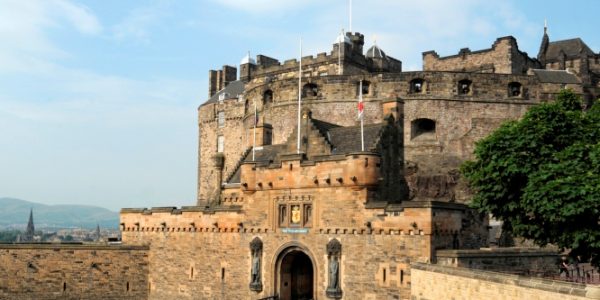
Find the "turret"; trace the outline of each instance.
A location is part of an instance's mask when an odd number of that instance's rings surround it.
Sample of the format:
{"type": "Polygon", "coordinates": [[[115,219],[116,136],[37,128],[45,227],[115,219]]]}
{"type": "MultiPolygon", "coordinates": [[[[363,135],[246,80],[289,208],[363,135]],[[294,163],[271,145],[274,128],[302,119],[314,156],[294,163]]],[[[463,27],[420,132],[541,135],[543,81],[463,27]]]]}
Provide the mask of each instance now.
{"type": "Polygon", "coordinates": [[[548,48],[549,42],[549,38],[547,32],[547,25],[545,21],[544,28],[544,33],[540,47],[537,57],[537,59],[541,62],[543,66],[545,66],[546,54],[548,48]]]}

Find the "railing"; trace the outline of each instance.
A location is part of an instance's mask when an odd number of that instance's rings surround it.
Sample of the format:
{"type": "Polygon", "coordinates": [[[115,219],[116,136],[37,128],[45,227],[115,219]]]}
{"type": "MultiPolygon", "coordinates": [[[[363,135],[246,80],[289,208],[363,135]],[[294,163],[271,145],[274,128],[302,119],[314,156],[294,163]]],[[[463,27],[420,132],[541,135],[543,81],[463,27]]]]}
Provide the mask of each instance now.
{"type": "Polygon", "coordinates": [[[529,270],[523,271],[505,270],[493,270],[501,273],[519,275],[547,279],[577,283],[588,284],[600,284],[600,272],[588,263],[584,264],[581,264],[577,267],[571,265],[568,269],[559,270],[557,266],[556,271],[551,271],[529,270]]]}

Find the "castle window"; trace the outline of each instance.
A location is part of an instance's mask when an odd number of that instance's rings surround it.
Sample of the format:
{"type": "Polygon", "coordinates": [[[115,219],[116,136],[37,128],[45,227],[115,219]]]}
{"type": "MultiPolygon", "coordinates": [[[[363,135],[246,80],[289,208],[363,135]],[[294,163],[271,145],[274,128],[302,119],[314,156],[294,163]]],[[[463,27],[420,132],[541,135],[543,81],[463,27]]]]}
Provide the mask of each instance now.
{"type": "Polygon", "coordinates": [[[263,105],[267,105],[273,102],[273,94],[272,90],[268,90],[263,93],[263,105]]]}
{"type": "Polygon", "coordinates": [[[224,150],[224,136],[220,135],[219,135],[217,139],[217,151],[218,153],[222,153],[224,150]]]}
{"type": "Polygon", "coordinates": [[[308,204],[304,204],[303,221],[304,219],[303,223],[305,227],[309,227],[311,223],[312,219],[312,205],[308,204]]]}
{"type": "Polygon", "coordinates": [[[472,91],[471,84],[472,86],[472,82],[469,80],[465,79],[458,82],[458,94],[461,95],[470,95],[472,91]]]}
{"type": "Polygon", "coordinates": [[[420,119],[416,119],[411,122],[411,139],[419,138],[420,139],[436,139],[436,123],[434,120],[423,118],[420,119]]]}
{"type": "Polygon", "coordinates": [[[302,97],[316,97],[318,94],[318,87],[316,84],[312,83],[308,83],[304,85],[302,89],[302,97]]]}
{"type": "Polygon", "coordinates": [[[244,103],[244,112],[247,113],[248,113],[249,107],[249,102],[247,98],[244,103]]]}
{"type": "Polygon", "coordinates": [[[223,111],[219,111],[217,114],[218,123],[218,127],[220,128],[224,127],[225,123],[225,112],[223,111]]]}
{"type": "Polygon", "coordinates": [[[522,85],[518,82],[511,82],[510,84],[509,82],[508,89],[509,97],[520,97],[522,94],[522,85]]]}
{"type": "Polygon", "coordinates": [[[411,80],[409,93],[422,93],[424,90],[424,80],[419,78],[418,78],[411,80]]]}
{"type": "MultiPolygon", "coordinates": [[[[370,91],[370,82],[368,81],[363,80],[362,83],[362,94],[364,95],[368,95],[370,91]]],[[[356,92],[357,90],[357,95],[361,94],[359,89],[361,85],[360,86],[360,81],[358,84],[357,82],[357,87],[356,92]]]]}

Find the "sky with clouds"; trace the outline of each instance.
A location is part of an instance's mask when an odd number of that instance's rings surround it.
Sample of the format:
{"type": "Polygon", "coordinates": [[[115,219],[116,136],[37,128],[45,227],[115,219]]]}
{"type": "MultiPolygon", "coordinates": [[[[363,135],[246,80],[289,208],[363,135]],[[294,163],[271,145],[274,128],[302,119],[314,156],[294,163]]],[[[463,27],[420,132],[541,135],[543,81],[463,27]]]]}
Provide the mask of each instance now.
{"type": "MultiPolygon", "coordinates": [[[[196,108],[207,99],[207,70],[219,68],[224,64],[237,65],[246,52],[271,56],[283,60],[298,57],[298,40],[302,37],[305,56],[328,51],[342,28],[349,30],[348,0],[251,0],[179,0],[133,1],[111,0],[81,1],[59,0],[0,0],[0,182],[0,197],[13,197],[48,204],[91,204],[109,208],[194,205],[196,196],[197,140],[196,108]]],[[[548,19],[550,40],[580,37],[595,51],[600,51],[600,38],[595,14],[600,8],[600,2],[592,0],[553,1],[425,0],[415,1],[395,0],[354,1],[352,7],[352,30],[365,34],[366,48],[375,41],[388,54],[401,60],[405,70],[420,70],[421,52],[434,49],[441,55],[456,54],[460,48],[467,47],[473,50],[489,48],[497,37],[511,35],[517,38],[521,50],[536,56],[542,34],[544,19],[548,19]]]]}

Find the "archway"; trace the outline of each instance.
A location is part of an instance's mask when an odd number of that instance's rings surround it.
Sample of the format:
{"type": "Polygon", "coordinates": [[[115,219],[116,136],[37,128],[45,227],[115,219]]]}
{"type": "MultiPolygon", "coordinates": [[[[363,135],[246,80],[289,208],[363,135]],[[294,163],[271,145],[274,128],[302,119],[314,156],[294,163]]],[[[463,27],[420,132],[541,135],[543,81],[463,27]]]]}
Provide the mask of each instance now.
{"type": "Polygon", "coordinates": [[[307,300],[314,299],[314,282],[315,272],[311,258],[303,251],[297,247],[291,247],[280,253],[277,265],[277,282],[278,294],[280,300],[307,300]]]}

